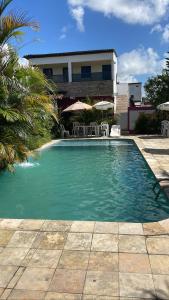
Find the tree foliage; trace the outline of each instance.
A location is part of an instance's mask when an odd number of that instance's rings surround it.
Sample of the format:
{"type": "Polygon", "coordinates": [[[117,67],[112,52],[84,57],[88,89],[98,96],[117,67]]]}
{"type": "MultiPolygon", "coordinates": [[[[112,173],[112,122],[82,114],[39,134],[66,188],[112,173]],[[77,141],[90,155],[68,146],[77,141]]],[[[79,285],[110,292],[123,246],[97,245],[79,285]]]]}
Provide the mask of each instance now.
{"type": "Polygon", "coordinates": [[[2,0],[0,3],[0,169],[8,168],[8,169],[12,170],[14,163],[23,161],[28,157],[30,150],[35,148],[40,145],[42,139],[43,142],[50,139],[50,132],[52,125],[52,120],[56,118],[53,105],[53,88],[46,79],[42,72],[36,68],[20,66],[18,57],[14,49],[5,43],[11,38],[19,36],[21,33],[18,29],[27,26],[35,26],[35,24],[28,20],[24,14],[13,13],[13,12],[8,15],[3,14],[6,8],[13,0],[2,0]]]}
{"type": "Polygon", "coordinates": [[[162,103],[169,101],[169,58],[166,58],[166,67],[163,71],[162,74],[149,78],[145,84],[144,89],[145,87],[146,96],[147,100],[153,105],[156,106],[162,103]]]}

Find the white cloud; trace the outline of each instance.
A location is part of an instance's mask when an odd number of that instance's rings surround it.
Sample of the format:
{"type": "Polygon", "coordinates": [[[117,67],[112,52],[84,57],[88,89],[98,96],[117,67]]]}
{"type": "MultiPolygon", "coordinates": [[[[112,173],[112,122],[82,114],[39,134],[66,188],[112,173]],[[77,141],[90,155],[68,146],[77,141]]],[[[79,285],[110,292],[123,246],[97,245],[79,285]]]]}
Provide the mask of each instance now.
{"type": "Polygon", "coordinates": [[[158,24],[156,25],[151,29],[151,33],[157,32],[162,34],[162,41],[166,43],[168,43],[169,41],[169,24],[166,24],[163,28],[161,24],[158,24]]]}
{"type": "Polygon", "coordinates": [[[124,53],[119,57],[119,61],[118,72],[119,76],[118,80],[121,82],[136,82],[137,80],[137,76],[145,75],[149,76],[154,75],[158,73],[161,73],[162,69],[164,66],[164,60],[160,58],[155,50],[151,48],[146,49],[142,47],[142,48],[132,50],[132,51],[124,53]]]}
{"type": "Polygon", "coordinates": [[[20,56],[19,61],[20,66],[26,67],[29,66],[29,61],[27,60],[28,59],[22,58],[20,56]]]}
{"type": "Polygon", "coordinates": [[[103,0],[67,0],[71,8],[72,15],[76,20],[80,29],[84,29],[83,27],[84,9],[87,8],[102,13],[106,16],[114,16],[121,19],[125,22],[133,24],[143,24],[141,25],[149,24],[153,24],[161,20],[167,14],[169,7],[169,0],[103,0]]]}
{"type": "Polygon", "coordinates": [[[84,10],[82,6],[78,6],[74,8],[72,6],[71,11],[72,17],[76,20],[78,29],[79,29],[79,31],[83,32],[85,30],[84,25],[84,10]]]}
{"type": "Polygon", "coordinates": [[[167,24],[164,28],[162,36],[164,42],[168,43],[169,41],[169,24],[167,24]]]}
{"type": "Polygon", "coordinates": [[[162,32],[163,30],[163,26],[162,28],[161,24],[157,24],[154,26],[153,27],[150,32],[151,33],[158,32],[162,32]]]}

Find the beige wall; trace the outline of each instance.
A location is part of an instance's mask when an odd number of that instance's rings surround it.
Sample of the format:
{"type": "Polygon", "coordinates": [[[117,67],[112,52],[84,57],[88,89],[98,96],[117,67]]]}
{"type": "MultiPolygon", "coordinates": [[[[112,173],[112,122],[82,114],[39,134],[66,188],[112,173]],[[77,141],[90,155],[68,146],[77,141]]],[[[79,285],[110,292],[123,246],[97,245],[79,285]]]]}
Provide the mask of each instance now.
{"type": "Polygon", "coordinates": [[[108,61],[104,60],[106,61],[92,62],[76,63],[72,64],[72,73],[75,74],[80,74],[81,72],[81,67],[84,66],[91,66],[91,72],[93,73],[98,72],[102,72],[102,65],[111,64],[111,61],[107,60],[108,61]]]}
{"type": "Polygon", "coordinates": [[[68,64],[59,64],[57,65],[44,65],[38,66],[39,69],[43,71],[43,68],[52,68],[53,70],[53,75],[62,75],[63,73],[63,68],[68,66],[66,65],[68,64]]]}

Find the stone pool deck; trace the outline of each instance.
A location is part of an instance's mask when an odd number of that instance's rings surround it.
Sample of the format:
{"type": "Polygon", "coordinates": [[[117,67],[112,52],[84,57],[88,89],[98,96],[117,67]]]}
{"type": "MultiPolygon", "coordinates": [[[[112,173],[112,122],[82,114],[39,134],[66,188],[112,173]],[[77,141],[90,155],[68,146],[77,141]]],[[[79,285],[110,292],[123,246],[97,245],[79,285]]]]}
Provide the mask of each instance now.
{"type": "MultiPolygon", "coordinates": [[[[114,300],[169,299],[169,220],[164,220],[159,222],[143,224],[139,223],[97,222],[61,221],[35,220],[16,220],[0,219],[0,299],[24,300],[114,300]]],[[[169,139],[145,136],[143,137],[129,137],[134,139],[157,178],[169,175],[169,139]]]]}

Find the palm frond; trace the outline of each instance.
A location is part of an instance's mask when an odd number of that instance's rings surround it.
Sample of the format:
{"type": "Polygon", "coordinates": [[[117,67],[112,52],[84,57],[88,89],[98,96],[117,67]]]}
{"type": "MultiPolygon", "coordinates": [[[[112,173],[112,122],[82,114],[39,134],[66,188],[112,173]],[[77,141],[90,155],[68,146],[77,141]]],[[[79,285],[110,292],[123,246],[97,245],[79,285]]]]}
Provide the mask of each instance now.
{"type": "Polygon", "coordinates": [[[0,16],[1,16],[3,12],[4,12],[6,8],[13,0],[1,0],[0,3],[0,16]]]}
{"type": "Polygon", "coordinates": [[[21,31],[18,30],[18,29],[26,27],[30,27],[37,30],[39,27],[38,23],[34,21],[27,17],[26,13],[22,12],[16,12],[18,13],[11,12],[11,14],[6,16],[2,16],[0,19],[0,44],[3,45],[8,42],[9,39],[13,37],[15,38],[19,36],[21,36],[21,31]]]}

